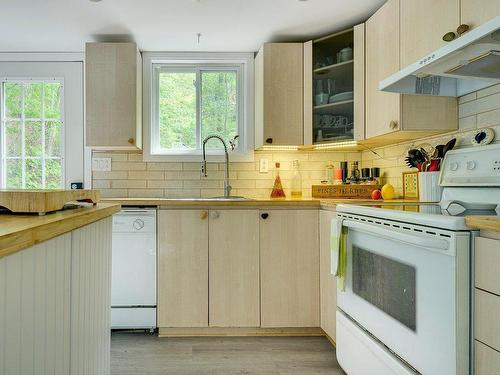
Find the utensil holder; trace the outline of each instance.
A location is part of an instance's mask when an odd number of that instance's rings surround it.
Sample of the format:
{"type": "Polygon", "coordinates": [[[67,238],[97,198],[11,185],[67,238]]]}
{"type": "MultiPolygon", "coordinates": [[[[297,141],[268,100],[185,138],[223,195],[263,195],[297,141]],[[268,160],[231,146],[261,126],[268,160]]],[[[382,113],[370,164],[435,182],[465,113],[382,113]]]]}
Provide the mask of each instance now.
{"type": "Polygon", "coordinates": [[[418,175],[419,197],[420,202],[440,202],[443,188],[439,184],[439,179],[440,171],[434,172],[419,172],[418,175]]]}

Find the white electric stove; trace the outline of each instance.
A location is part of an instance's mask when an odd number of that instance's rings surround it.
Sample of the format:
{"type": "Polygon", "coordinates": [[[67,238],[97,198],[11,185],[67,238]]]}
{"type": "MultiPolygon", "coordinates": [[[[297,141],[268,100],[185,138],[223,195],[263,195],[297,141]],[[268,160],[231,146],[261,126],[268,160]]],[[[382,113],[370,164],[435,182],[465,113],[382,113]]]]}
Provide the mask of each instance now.
{"type": "Polygon", "coordinates": [[[500,144],[451,151],[445,156],[439,184],[444,188],[441,202],[437,204],[376,204],[369,206],[341,205],[337,206],[337,216],[348,229],[347,268],[344,291],[339,291],[337,297],[337,357],[340,364],[349,375],[390,375],[394,374],[457,375],[472,374],[472,326],[472,302],[471,284],[473,268],[474,238],[478,233],[466,226],[465,215],[500,215],[500,144]]]}

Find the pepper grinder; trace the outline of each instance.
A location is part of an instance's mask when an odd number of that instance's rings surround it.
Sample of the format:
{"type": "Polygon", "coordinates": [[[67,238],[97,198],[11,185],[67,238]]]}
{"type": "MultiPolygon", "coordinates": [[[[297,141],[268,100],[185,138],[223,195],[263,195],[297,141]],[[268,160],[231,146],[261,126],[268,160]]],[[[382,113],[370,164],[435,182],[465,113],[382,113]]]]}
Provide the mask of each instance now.
{"type": "Polygon", "coordinates": [[[348,162],[346,161],[342,161],[344,162],[340,162],[340,167],[342,171],[342,183],[345,184],[346,184],[348,175],[348,162]]]}

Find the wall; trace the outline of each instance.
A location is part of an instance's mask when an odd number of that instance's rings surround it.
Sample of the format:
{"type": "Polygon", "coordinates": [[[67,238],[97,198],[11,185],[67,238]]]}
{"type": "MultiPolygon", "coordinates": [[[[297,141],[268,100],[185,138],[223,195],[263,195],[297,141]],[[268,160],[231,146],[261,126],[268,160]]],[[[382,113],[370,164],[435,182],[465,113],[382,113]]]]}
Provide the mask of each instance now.
{"type": "MultiPolygon", "coordinates": [[[[405,165],[404,158],[408,149],[420,143],[443,144],[454,137],[458,138],[456,148],[470,146],[470,136],[476,128],[491,127],[496,131],[496,142],[500,142],[500,84],[459,98],[459,131],[415,141],[358,152],[305,152],[301,151],[291,152],[255,152],[255,163],[230,163],[230,177],[234,195],[242,195],[250,197],[263,198],[269,197],[274,179],[274,162],[281,161],[281,175],[286,194],[290,196],[289,186],[292,173],[292,160],[299,159],[302,178],[303,197],[307,198],[311,196],[311,185],[320,183],[325,177],[325,166],[330,159],[338,166],[338,162],[345,160],[349,161],[360,160],[362,167],[377,166],[381,168],[383,183],[391,183],[396,189],[397,194],[402,196],[402,172],[412,170],[405,165]],[[270,169],[266,174],[259,173],[259,162],[260,158],[268,158],[270,169]]],[[[142,161],[142,154],[135,152],[100,152],[94,151],[93,157],[112,157],[112,172],[93,172],[93,187],[101,190],[103,197],[165,197],[170,198],[193,197],[207,197],[223,195],[224,163],[208,163],[208,178],[200,178],[200,163],[147,163],[142,161]]]]}
{"type": "Polygon", "coordinates": [[[413,170],[406,166],[404,158],[408,149],[421,143],[429,143],[434,146],[438,144],[444,144],[449,140],[453,138],[457,138],[457,144],[456,148],[467,147],[471,147],[470,138],[476,129],[486,127],[492,127],[496,134],[495,143],[500,143],[500,84],[494,86],[460,97],[459,100],[459,131],[405,143],[373,149],[378,155],[369,150],[362,151],[362,166],[365,167],[377,166],[381,167],[382,177],[382,182],[394,185],[398,194],[402,197],[402,172],[413,170]]]}
{"type": "MultiPolygon", "coordinates": [[[[92,172],[93,188],[100,189],[103,197],[158,197],[173,198],[196,197],[209,197],[223,195],[224,163],[208,163],[208,177],[200,178],[200,163],[146,162],[142,162],[142,153],[126,152],[99,152],[95,151],[92,157],[112,157],[112,172],[92,172]]],[[[320,183],[325,177],[325,168],[329,160],[333,160],[337,166],[340,161],[346,160],[350,162],[356,160],[361,161],[361,152],[326,152],[322,151],[308,152],[301,151],[289,152],[264,152],[256,151],[254,162],[238,163],[230,163],[230,182],[233,188],[232,194],[258,198],[266,198],[270,196],[275,176],[274,163],[281,162],[280,174],[286,195],[290,197],[290,185],[292,174],[292,160],[299,159],[302,181],[303,198],[311,197],[311,185],[320,183]],[[269,173],[259,173],[259,160],[266,157],[269,161],[269,173]]]]}

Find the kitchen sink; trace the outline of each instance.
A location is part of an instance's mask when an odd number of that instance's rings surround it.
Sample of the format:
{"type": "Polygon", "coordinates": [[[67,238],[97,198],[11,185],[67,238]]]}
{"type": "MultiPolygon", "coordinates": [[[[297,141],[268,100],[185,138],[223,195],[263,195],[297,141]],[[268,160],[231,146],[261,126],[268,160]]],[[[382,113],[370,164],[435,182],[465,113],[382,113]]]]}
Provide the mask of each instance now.
{"type": "Polygon", "coordinates": [[[182,198],[178,200],[182,200],[201,201],[252,201],[256,199],[252,198],[249,198],[241,196],[229,196],[231,197],[218,196],[218,197],[198,198],[182,198]]]}

